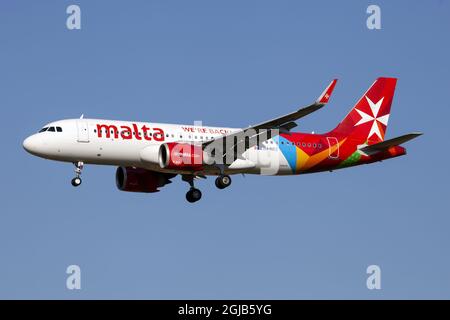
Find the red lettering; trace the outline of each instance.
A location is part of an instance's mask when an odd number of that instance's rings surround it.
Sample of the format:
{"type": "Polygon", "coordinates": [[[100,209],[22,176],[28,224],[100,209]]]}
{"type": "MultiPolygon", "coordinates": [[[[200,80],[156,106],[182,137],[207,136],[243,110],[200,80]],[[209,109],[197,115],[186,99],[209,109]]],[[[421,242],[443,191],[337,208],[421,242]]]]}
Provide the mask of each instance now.
{"type": "Polygon", "coordinates": [[[142,140],[142,138],[140,137],[138,128],[136,124],[133,124],[134,134],[137,140],[142,140]]]}
{"type": "Polygon", "coordinates": [[[144,140],[149,141],[153,140],[161,142],[165,140],[165,134],[162,128],[151,128],[146,125],[144,125],[140,128],[142,131],[144,139],[140,133],[138,125],[134,123],[129,126],[125,126],[127,125],[120,126],[120,131],[116,125],[100,124],[96,124],[98,138],[113,138],[118,139],[120,134],[121,138],[125,140],[129,140],[133,139],[133,134],[137,140],[144,140]]]}
{"type": "Polygon", "coordinates": [[[113,125],[103,125],[97,124],[97,132],[98,138],[102,138],[102,129],[106,130],[105,131],[105,136],[106,138],[110,138],[111,136],[111,131],[113,131],[114,137],[116,140],[118,137],[117,127],[113,125]]]}
{"type": "Polygon", "coordinates": [[[148,141],[151,141],[151,137],[148,134],[148,130],[150,130],[150,128],[145,125],[141,128],[143,131],[144,139],[148,141]]]}
{"type": "Polygon", "coordinates": [[[182,127],[182,129],[186,132],[194,132],[193,128],[191,127],[182,127]]]}
{"type": "Polygon", "coordinates": [[[131,128],[127,126],[121,126],[121,129],[123,129],[121,133],[121,137],[125,140],[129,140],[132,139],[132,135],[133,135],[131,128]]]}
{"type": "Polygon", "coordinates": [[[153,131],[154,129],[153,137],[155,141],[164,141],[164,131],[162,129],[158,128],[154,128],[153,131]],[[154,132],[157,131],[159,132],[154,132]]]}

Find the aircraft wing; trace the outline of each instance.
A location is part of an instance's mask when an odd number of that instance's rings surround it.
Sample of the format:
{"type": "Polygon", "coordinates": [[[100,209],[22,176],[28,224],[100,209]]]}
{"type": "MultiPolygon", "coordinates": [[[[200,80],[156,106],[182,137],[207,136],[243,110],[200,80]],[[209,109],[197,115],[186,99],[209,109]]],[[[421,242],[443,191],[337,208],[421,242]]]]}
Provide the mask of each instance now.
{"type": "MultiPolygon", "coordinates": [[[[251,126],[238,131],[218,138],[210,141],[204,142],[203,145],[205,147],[211,144],[215,144],[216,146],[225,146],[226,139],[233,139],[232,146],[228,147],[228,151],[224,148],[223,152],[224,156],[231,151],[237,149],[238,144],[244,144],[244,148],[239,150],[243,150],[241,153],[259,143],[272,138],[266,134],[261,133],[261,131],[265,131],[271,129],[278,129],[280,133],[287,133],[296,125],[295,121],[310,114],[322,108],[328,103],[338,79],[334,79],[326,88],[313,104],[306,106],[286,115],[251,126]],[[258,139],[253,139],[243,138],[246,132],[253,132],[252,137],[258,139]],[[249,142],[255,140],[258,142],[249,142]]],[[[240,157],[242,154],[235,154],[236,157],[240,157]]]]}
{"type": "Polygon", "coordinates": [[[280,117],[268,121],[249,127],[256,130],[261,129],[270,129],[279,128],[286,124],[297,120],[321,108],[327,104],[330,98],[338,79],[334,79],[322,93],[316,101],[312,104],[308,106],[300,108],[296,111],[280,117]]]}

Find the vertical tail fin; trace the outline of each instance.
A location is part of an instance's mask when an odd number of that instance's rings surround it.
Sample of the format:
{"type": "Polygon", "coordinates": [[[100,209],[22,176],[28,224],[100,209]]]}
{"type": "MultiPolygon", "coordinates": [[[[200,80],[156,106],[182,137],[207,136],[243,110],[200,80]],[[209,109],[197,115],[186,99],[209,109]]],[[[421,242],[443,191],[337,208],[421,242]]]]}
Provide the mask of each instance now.
{"type": "Polygon", "coordinates": [[[367,142],[369,145],[383,141],[387,127],[397,79],[395,78],[384,78],[382,77],[377,79],[360,99],[349,113],[337,127],[331,133],[349,136],[353,139],[362,141],[361,143],[367,142]]]}

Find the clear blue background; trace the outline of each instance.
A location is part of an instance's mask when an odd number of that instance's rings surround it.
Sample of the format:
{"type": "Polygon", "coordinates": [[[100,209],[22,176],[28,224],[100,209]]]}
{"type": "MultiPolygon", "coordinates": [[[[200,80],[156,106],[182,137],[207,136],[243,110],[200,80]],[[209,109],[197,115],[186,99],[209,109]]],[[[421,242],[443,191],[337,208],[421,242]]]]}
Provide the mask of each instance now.
{"type": "Polygon", "coordinates": [[[0,104],[2,120],[0,231],[0,298],[275,298],[450,298],[449,172],[450,6],[449,1],[375,1],[382,9],[382,30],[372,31],[366,27],[368,1],[187,1],[0,1],[0,104]],[[298,130],[323,132],[336,125],[377,76],[399,77],[387,138],[413,131],[423,131],[425,135],[407,144],[408,156],[371,165],[327,173],[286,177],[234,176],[232,187],[217,191],[211,178],[197,184],[203,191],[203,200],[191,206],[184,198],[188,186],[178,178],[158,194],[147,195],[118,192],[114,182],[115,168],[86,166],[82,188],[72,188],[73,166],[32,157],[22,149],[22,140],[49,121],[80,116],[179,123],[202,120],[205,125],[244,126],[284,114],[313,101],[333,77],[341,79],[328,107],[300,121],[298,130]],[[82,269],[82,290],[66,290],[66,266],[77,263],[82,269]],[[67,5],[79,4],[82,11],[82,31],[66,30],[67,5]],[[382,289],[371,291],[366,288],[366,268],[373,263],[382,268],[382,289]]]}

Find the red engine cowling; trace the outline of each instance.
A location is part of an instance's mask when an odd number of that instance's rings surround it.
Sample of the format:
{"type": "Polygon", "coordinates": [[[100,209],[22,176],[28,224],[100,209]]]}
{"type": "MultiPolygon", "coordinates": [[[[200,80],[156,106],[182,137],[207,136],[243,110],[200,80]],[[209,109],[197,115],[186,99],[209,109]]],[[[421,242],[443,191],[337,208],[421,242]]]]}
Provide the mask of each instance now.
{"type": "Polygon", "coordinates": [[[139,168],[123,167],[118,167],[116,173],[116,184],[119,190],[123,191],[134,192],[141,192],[146,193],[159,192],[158,188],[162,187],[167,184],[171,183],[170,179],[176,175],[172,175],[155,172],[139,168]]]}
{"type": "Polygon", "coordinates": [[[191,144],[183,143],[166,143],[161,146],[159,152],[159,163],[161,168],[172,169],[192,169],[196,170],[201,168],[203,164],[203,151],[201,146],[191,144]]]}

